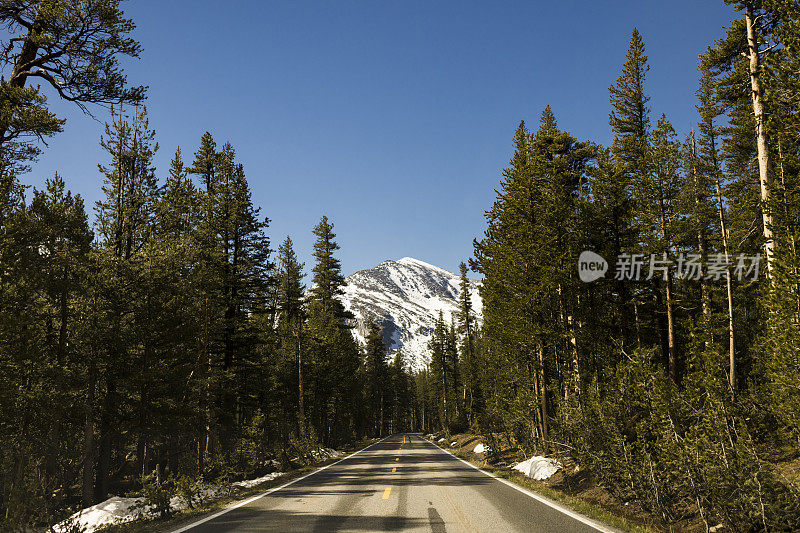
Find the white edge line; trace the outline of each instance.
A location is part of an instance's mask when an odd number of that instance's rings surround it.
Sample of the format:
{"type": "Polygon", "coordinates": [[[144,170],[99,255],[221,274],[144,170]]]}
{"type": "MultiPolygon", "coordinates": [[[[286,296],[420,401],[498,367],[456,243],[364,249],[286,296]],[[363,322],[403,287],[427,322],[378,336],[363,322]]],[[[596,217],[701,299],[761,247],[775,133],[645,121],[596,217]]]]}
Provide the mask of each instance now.
{"type": "Polygon", "coordinates": [[[390,437],[385,438],[375,442],[337,461],[324,466],[300,477],[294,479],[280,486],[270,489],[263,493],[257,495],[246,500],[242,501],[209,516],[173,531],[170,533],[182,533],[225,514],[240,507],[244,506],[272,493],[282,489],[322,471],[328,468],[347,460],[367,449],[378,444],[390,437]]]}
{"type": "Polygon", "coordinates": [[[465,464],[487,475],[548,506],[558,511],[603,533],[617,533],[621,530],[611,529],[596,521],[576,513],[576,512],[562,506],[541,495],[537,494],[501,477],[482,469],[471,463],[457,456],[433,442],[423,437],[420,437],[426,442],[431,444],[465,464]]]}

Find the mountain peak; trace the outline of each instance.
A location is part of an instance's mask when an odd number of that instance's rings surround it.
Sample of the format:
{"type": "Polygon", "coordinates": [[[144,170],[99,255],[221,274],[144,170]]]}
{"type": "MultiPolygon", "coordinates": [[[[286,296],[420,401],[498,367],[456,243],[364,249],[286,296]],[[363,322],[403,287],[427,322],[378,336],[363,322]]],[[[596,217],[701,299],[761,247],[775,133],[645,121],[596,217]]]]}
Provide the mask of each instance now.
{"type": "Polygon", "coordinates": [[[396,261],[396,263],[414,267],[419,267],[424,269],[431,270],[440,271],[448,274],[453,275],[453,273],[437,266],[431,264],[415,258],[409,257],[404,257],[396,261]]]}
{"type": "MultiPolygon", "coordinates": [[[[386,344],[391,353],[401,347],[410,367],[417,369],[423,368],[428,361],[427,345],[432,335],[436,319],[441,311],[445,320],[449,321],[457,315],[460,290],[460,277],[442,268],[411,257],[404,257],[395,261],[387,260],[370,269],[361,270],[347,277],[343,298],[344,305],[355,316],[354,333],[360,342],[364,342],[369,325],[376,322],[381,326],[386,344]]],[[[470,293],[476,314],[480,321],[481,303],[477,288],[479,282],[471,281],[470,293]]]]}

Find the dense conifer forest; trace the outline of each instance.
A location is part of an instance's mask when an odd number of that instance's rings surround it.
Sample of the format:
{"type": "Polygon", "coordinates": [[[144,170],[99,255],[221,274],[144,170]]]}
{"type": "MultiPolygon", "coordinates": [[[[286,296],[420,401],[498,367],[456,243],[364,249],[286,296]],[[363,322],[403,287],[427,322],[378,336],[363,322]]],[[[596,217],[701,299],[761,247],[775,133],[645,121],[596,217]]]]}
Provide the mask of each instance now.
{"type": "Polygon", "coordinates": [[[800,57],[800,8],[795,0],[730,2],[732,23],[711,48],[699,54],[697,93],[685,98],[697,111],[696,126],[682,138],[648,95],[647,76],[650,68],[644,38],[635,28],[617,80],[609,89],[609,121],[614,143],[606,147],[561,130],[549,106],[534,127],[520,122],[512,138],[513,153],[497,188],[496,201],[486,213],[487,230],[475,242],[471,267],[482,276],[483,323],[479,329],[470,319],[469,301],[463,303],[460,322],[453,328],[442,322],[437,330],[426,382],[417,387],[435,427],[458,432],[470,426],[479,432],[507,437],[528,453],[569,455],[622,502],[635,501],[667,525],[698,514],[708,527],[721,524],[736,531],[800,529],[800,488],[797,465],[800,442],[800,299],[797,246],[800,211],[800,124],[798,120],[798,68],[800,57]],[[582,251],[591,251],[608,260],[606,276],[588,283],[579,278],[578,259],[582,251]],[[638,260],[641,277],[630,271],[638,260]]]}
{"type": "Polygon", "coordinates": [[[119,60],[138,56],[141,48],[118,0],[2,0],[0,16],[4,29],[0,102],[0,524],[2,531],[42,526],[117,493],[260,472],[269,460],[287,465],[323,446],[334,447],[402,431],[473,432],[512,442],[525,454],[568,455],[621,501],[634,501],[667,525],[698,514],[707,525],[723,524],[733,530],[794,530],[800,527],[800,259],[797,248],[800,235],[800,7],[795,0],[726,0],[732,20],[725,34],[699,55],[697,93],[686,95],[686,105],[696,107],[696,126],[681,136],[648,94],[646,40],[635,28],[609,95],[610,147],[563,132],[547,103],[535,127],[521,121],[512,135],[511,156],[485,214],[487,230],[474,241],[474,256],[461,264],[460,313],[436,323],[426,369],[413,371],[400,350],[391,353],[377,324],[371,327],[364,346],[353,338],[353,319],[340,300],[344,284],[333,221],[322,215],[314,229],[313,266],[300,262],[291,238],[272,243],[268,215],[253,204],[246,169],[234,146],[208,132],[175,150],[169,169],[156,169],[157,134],[147,115],[147,87],[129,84],[119,60]],[[69,126],[50,109],[46,94],[106,120],[97,183],[103,198],[91,207],[56,173],[40,191],[24,183],[47,139],[69,126]],[[578,257],[589,250],[608,260],[606,275],[587,283],[579,277],[578,257]],[[469,296],[470,270],[480,279],[484,314],[479,321],[469,296]],[[638,258],[641,277],[627,270],[638,258]]]}
{"type": "Polygon", "coordinates": [[[44,524],[72,509],[103,501],[109,496],[178,478],[212,480],[231,473],[256,473],[268,459],[286,463],[319,447],[346,444],[361,436],[410,429],[409,379],[399,352],[391,365],[380,334],[371,335],[365,353],[350,333],[345,310],[339,300],[343,283],[333,223],[323,215],[315,228],[314,265],[305,270],[288,238],[275,249],[267,236],[269,221],[252,201],[244,164],[237,160],[235,148],[205,132],[187,155],[177,148],[166,174],[155,170],[152,159],[159,147],[147,115],[144,87],[130,88],[119,66],[119,57],[138,55],[140,46],[131,36],[134,26],[114,0],[36,1],[3,1],[0,18],[17,40],[6,41],[2,84],[0,204],[0,443],[0,530],[44,524]],[[42,190],[26,188],[21,178],[43,146],[40,141],[61,131],[64,121],[49,110],[42,85],[33,85],[32,78],[50,84],[58,96],[96,114],[111,106],[100,143],[107,157],[97,164],[104,198],[90,207],[55,174],[42,190]]]}

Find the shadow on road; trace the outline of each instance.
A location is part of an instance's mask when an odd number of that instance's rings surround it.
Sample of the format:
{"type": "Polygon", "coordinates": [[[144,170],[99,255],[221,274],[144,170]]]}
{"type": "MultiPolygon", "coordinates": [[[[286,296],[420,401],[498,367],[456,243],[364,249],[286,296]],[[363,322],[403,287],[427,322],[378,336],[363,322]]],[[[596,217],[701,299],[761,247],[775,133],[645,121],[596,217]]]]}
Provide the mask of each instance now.
{"type": "Polygon", "coordinates": [[[394,515],[336,515],[332,516],[281,510],[271,510],[266,513],[261,509],[245,507],[213,520],[213,528],[204,528],[205,524],[191,530],[195,532],[212,531],[216,533],[231,532],[284,532],[288,533],[301,531],[326,532],[336,531],[346,524],[348,530],[367,531],[396,531],[427,526],[430,521],[394,515]]]}

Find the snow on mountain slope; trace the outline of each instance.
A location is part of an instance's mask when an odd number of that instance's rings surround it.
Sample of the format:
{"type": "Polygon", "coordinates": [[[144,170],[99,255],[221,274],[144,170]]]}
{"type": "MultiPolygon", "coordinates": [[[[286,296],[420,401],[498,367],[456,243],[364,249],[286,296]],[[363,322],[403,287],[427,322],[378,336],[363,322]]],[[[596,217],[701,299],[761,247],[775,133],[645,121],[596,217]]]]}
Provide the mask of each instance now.
{"type": "MultiPolygon", "coordinates": [[[[396,261],[385,261],[373,268],[359,271],[346,278],[343,300],[344,306],[356,316],[354,333],[357,339],[363,343],[370,323],[377,321],[383,329],[385,342],[392,353],[401,347],[408,365],[416,369],[424,367],[428,360],[427,346],[440,310],[447,322],[457,313],[460,288],[460,277],[446,270],[413,258],[406,257],[396,261]]],[[[477,318],[481,320],[482,303],[478,291],[479,282],[471,281],[471,299],[477,318]]]]}

